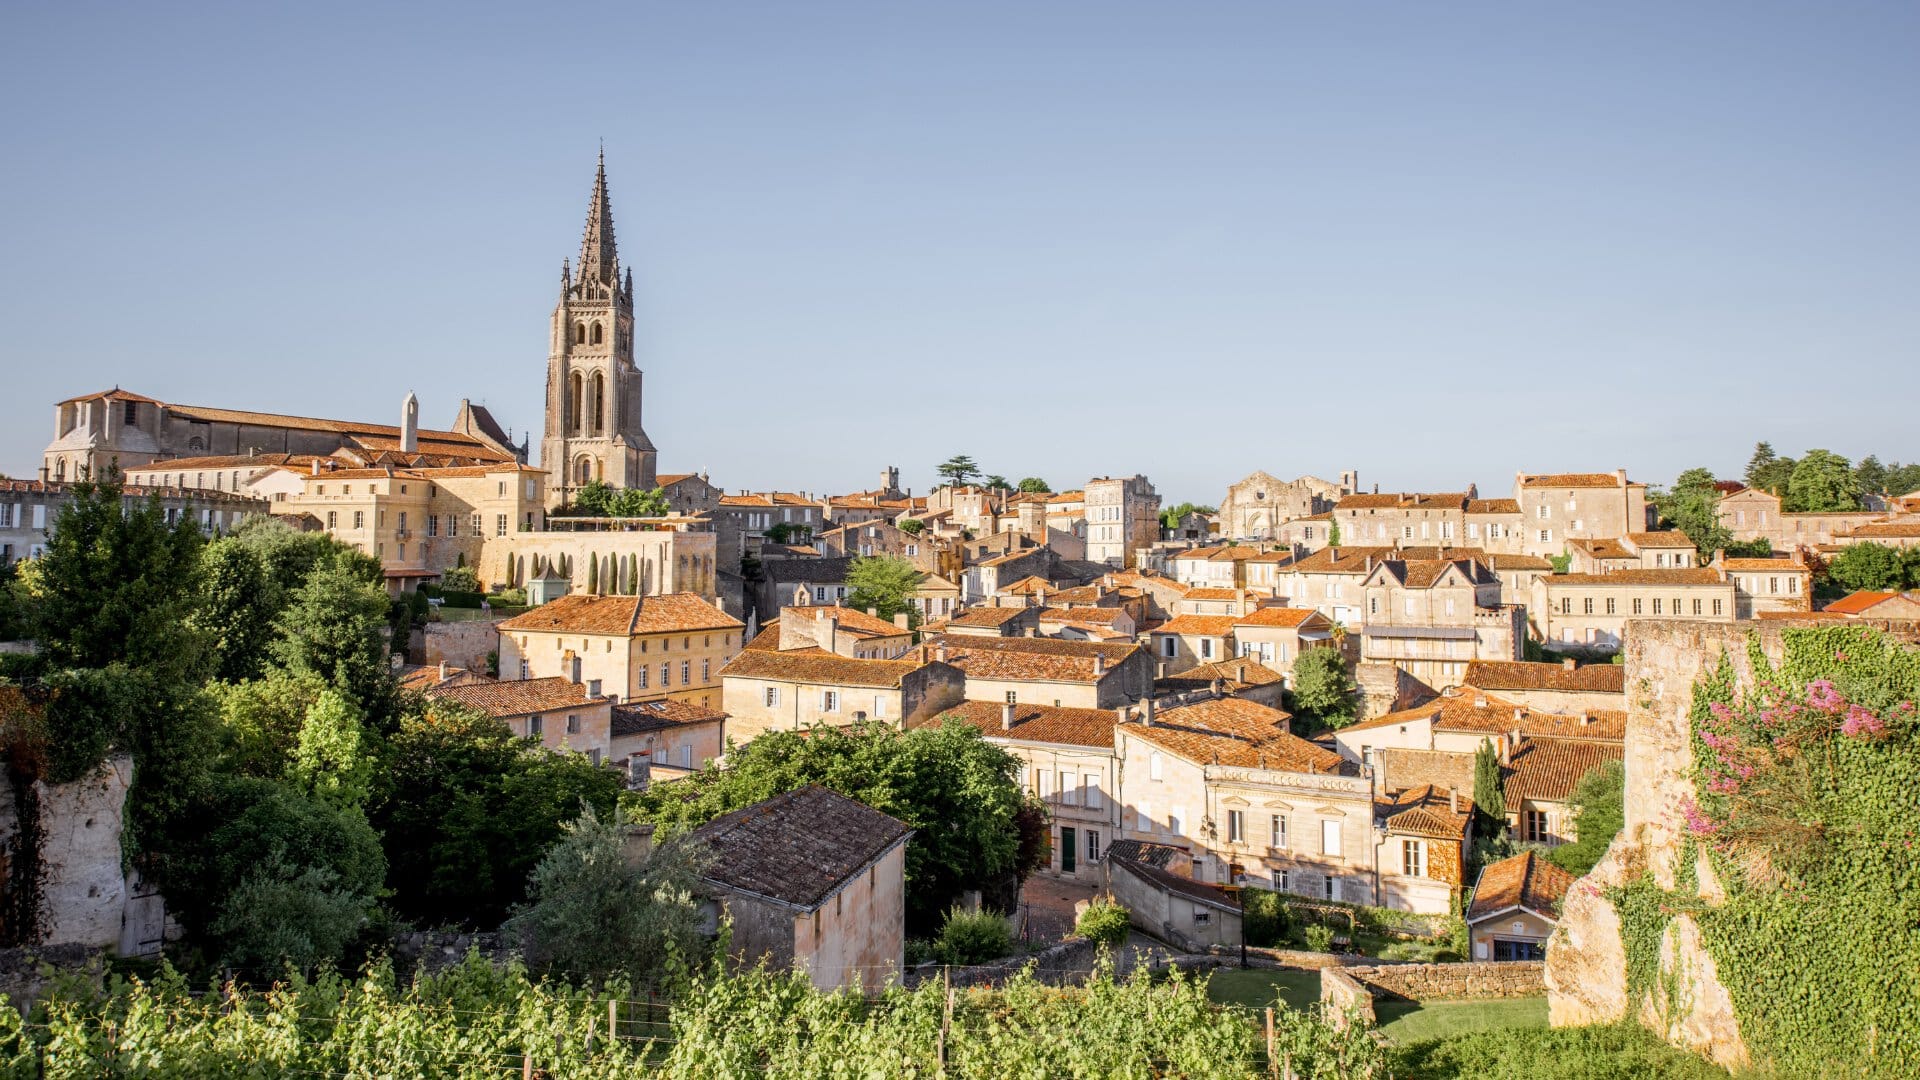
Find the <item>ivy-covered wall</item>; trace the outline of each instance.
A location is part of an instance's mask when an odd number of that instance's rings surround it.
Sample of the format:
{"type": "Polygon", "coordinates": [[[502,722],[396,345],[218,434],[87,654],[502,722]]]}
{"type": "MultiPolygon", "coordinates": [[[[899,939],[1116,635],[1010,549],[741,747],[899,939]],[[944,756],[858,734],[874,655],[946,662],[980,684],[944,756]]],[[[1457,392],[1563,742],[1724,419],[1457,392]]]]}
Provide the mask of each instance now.
{"type": "Polygon", "coordinates": [[[1920,655],[1909,628],[1813,625],[1803,627],[1723,628],[1720,642],[1700,641],[1690,685],[1662,688],[1658,669],[1629,657],[1628,695],[1641,695],[1629,727],[1629,786],[1658,780],[1663,790],[1629,792],[1629,827],[1581,889],[1573,933],[1549,949],[1549,982],[1567,986],[1616,941],[1624,977],[1623,1012],[1718,1059],[1813,1076],[1920,1077],[1920,845],[1920,655]],[[1646,773],[1635,779],[1635,741],[1646,773]]]}

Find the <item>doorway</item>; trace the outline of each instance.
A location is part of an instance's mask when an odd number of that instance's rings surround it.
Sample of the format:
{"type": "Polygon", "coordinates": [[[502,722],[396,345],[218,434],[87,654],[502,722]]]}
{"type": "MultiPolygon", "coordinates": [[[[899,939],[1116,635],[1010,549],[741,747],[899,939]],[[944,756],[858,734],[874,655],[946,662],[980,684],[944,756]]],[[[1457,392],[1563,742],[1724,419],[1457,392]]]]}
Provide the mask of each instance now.
{"type": "Polygon", "coordinates": [[[1077,864],[1076,851],[1076,832],[1073,828],[1062,827],[1060,831],[1061,838],[1060,853],[1060,867],[1063,874],[1075,873],[1077,864]]]}

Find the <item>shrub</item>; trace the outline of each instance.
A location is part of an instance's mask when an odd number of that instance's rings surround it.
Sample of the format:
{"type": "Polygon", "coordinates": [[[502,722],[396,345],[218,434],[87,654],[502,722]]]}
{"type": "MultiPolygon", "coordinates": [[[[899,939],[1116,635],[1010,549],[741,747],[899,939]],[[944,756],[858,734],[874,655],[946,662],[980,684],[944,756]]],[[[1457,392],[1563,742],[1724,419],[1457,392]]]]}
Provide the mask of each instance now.
{"type": "Polygon", "coordinates": [[[457,566],[443,572],[440,579],[440,588],[444,591],[454,591],[468,593],[476,593],[481,591],[480,581],[476,573],[471,567],[457,566]]]}
{"type": "Polygon", "coordinates": [[[1125,941],[1130,929],[1130,921],[1127,909],[1109,901],[1095,900],[1078,918],[1076,929],[1079,934],[1097,945],[1116,947],[1125,941]]]}
{"type": "Polygon", "coordinates": [[[1274,891],[1249,887],[1242,890],[1241,897],[1243,912],[1243,937],[1248,945],[1259,947],[1274,947],[1284,945],[1289,933],[1289,916],[1280,894],[1274,891]]]}
{"type": "Polygon", "coordinates": [[[956,906],[951,909],[935,943],[935,954],[942,963],[950,965],[970,965],[982,963],[1007,955],[1011,950],[1010,926],[1005,918],[989,911],[968,912],[956,906]]]}
{"type": "Polygon", "coordinates": [[[1317,952],[1327,952],[1331,950],[1333,935],[1332,929],[1322,924],[1310,924],[1304,928],[1304,937],[1310,949],[1317,952]]]}

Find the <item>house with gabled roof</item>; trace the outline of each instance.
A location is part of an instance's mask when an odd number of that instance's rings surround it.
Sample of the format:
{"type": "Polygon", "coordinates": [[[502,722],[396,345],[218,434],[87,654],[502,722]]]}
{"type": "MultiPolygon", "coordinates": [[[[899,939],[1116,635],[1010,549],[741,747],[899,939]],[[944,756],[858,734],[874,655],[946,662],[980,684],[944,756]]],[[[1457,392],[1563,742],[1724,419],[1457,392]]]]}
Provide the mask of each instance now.
{"type": "Polygon", "coordinates": [[[499,670],[505,680],[559,677],[585,685],[591,695],[629,701],[671,698],[711,707],[720,705],[718,671],[744,644],[745,625],[697,594],[684,592],[655,596],[622,596],[566,595],[503,622],[499,627],[499,670]]]}
{"type": "Polygon", "coordinates": [[[1396,559],[1380,559],[1362,581],[1366,605],[1365,620],[1358,630],[1361,662],[1393,664],[1435,690],[1459,684],[1468,663],[1476,659],[1519,660],[1523,654],[1526,621],[1524,607],[1501,604],[1501,584],[1478,559],[1396,559]]]}
{"type": "Polygon", "coordinates": [[[1475,961],[1531,961],[1544,959],[1546,945],[1559,921],[1561,903],[1575,880],[1574,875],[1542,858],[1537,852],[1527,851],[1485,866],[1475,886],[1473,900],[1465,914],[1475,961]]]}
{"type": "Polygon", "coordinates": [[[597,764],[611,754],[611,699],[592,693],[581,683],[558,676],[501,682],[481,677],[459,679],[451,678],[428,686],[423,690],[428,699],[465,705],[504,722],[517,737],[537,739],[546,749],[586,754],[597,764]]]}
{"type": "Polygon", "coordinates": [[[704,848],[711,861],[701,880],[715,923],[723,912],[731,924],[731,961],[743,967],[763,963],[804,972],[815,987],[829,990],[855,987],[875,993],[903,971],[905,931],[905,852],[914,830],[900,821],[819,785],[808,785],[717,818],[689,832],[687,840],[704,848]]]}

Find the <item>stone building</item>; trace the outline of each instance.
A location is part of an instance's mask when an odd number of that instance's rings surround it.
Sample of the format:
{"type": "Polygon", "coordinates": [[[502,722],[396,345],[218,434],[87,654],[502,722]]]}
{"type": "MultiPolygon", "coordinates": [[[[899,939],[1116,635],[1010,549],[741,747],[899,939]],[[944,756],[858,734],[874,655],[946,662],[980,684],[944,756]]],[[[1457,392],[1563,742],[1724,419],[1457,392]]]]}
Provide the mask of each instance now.
{"type": "Polygon", "coordinates": [[[648,762],[650,779],[666,779],[705,767],[724,753],[727,715],[722,711],[681,700],[657,699],[611,706],[611,759],[616,763],[630,763],[637,758],[648,762]]]}
{"type": "Polygon", "coordinates": [[[1346,546],[1407,546],[1442,543],[1460,544],[1464,535],[1466,507],[1477,497],[1477,490],[1471,484],[1464,493],[1371,493],[1347,495],[1332,510],[1334,523],[1338,525],[1342,544],[1346,546]]]}
{"type": "Polygon", "coordinates": [[[1473,960],[1502,962],[1543,960],[1547,943],[1558,923],[1560,905],[1575,877],[1530,850],[1485,866],[1476,884],[1473,900],[1465,915],[1473,945],[1473,960]]]}
{"type": "Polygon", "coordinates": [[[906,726],[964,699],[966,682],[960,672],[922,648],[899,659],[856,659],[809,648],[790,651],[754,648],[742,651],[718,673],[724,684],[723,707],[729,715],[728,734],[742,744],[769,730],[802,731],[817,724],[840,727],[870,721],[906,726]]]}
{"type": "Polygon", "coordinates": [[[1562,574],[1537,578],[1530,611],[1536,631],[1562,649],[1576,649],[1597,654],[1619,651],[1629,618],[1670,617],[1731,623],[1737,615],[1735,588],[1722,571],[1709,568],[1656,570],[1627,570],[1604,574],[1562,574]]]}
{"type": "Polygon", "coordinates": [[[633,288],[631,270],[621,271],[602,155],[593,185],[578,266],[563,263],[559,298],[551,318],[541,461],[547,470],[548,502],[556,506],[570,504],[578,487],[597,479],[617,488],[653,489],[657,484],[657,451],[642,427],[643,378],[634,361],[633,288]]]}
{"type": "Polygon", "coordinates": [[[1362,663],[1393,663],[1435,690],[1458,684],[1471,660],[1520,660],[1526,633],[1524,608],[1501,604],[1501,584],[1477,559],[1381,559],[1361,583],[1366,595],[1366,616],[1359,634],[1362,663]]]}
{"type": "Polygon", "coordinates": [[[965,697],[970,700],[1027,703],[1073,708],[1106,709],[1128,704],[1151,694],[1155,675],[1153,661],[1145,649],[1133,644],[1018,637],[973,637],[947,634],[937,637],[923,647],[933,658],[962,672],[965,680],[965,697]]]}
{"type": "Polygon", "coordinates": [[[1717,508],[1719,522],[1739,541],[1766,540],[1774,551],[1790,552],[1802,547],[1812,547],[1843,542],[1843,538],[1862,527],[1887,520],[1886,513],[1864,510],[1823,513],[1783,512],[1780,497],[1759,489],[1741,488],[1722,497],[1717,508]]]}
{"type": "MultiPolygon", "coordinates": [[[[40,556],[47,544],[55,521],[74,495],[72,482],[0,479],[0,565],[40,556]]],[[[156,495],[160,499],[165,519],[170,525],[186,514],[196,520],[207,534],[228,533],[241,526],[249,518],[267,513],[271,505],[250,495],[129,485],[123,488],[123,501],[130,503],[156,495]]]]}
{"type": "Polygon", "coordinates": [[[1626,709],[1624,667],[1613,663],[1581,664],[1570,658],[1558,663],[1478,660],[1469,664],[1462,684],[1537,712],[1578,715],[1595,711],[1621,713],[1626,709]]]}
{"type": "Polygon", "coordinates": [[[1086,559],[1117,568],[1134,567],[1136,550],[1151,547],[1159,535],[1161,498],[1144,475],[1122,478],[1099,477],[1089,480],[1084,489],[1086,516],[1086,559]]]}
{"type": "Polygon", "coordinates": [[[1752,619],[1768,613],[1797,613],[1811,610],[1813,579],[1811,569],[1799,558],[1735,558],[1717,557],[1713,566],[1724,574],[1735,590],[1735,618],[1752,619]]]}
{"type": "Polygon", "coordinates": [[[1230,539],[1253,540],[1279,540],[1279,530],[1285,523],[1328,513],[1342,497],[1355,493],[1357,487],[1357,473],[1343,472],[1338,484],[1305,474],[1291,481],[1283,481],[1265,471],[1256,471],[1230,486],[1220,504],[1217,517],[1221,535],[1230,539]]]}
{"type": "Polygon", "coordinates": [[[711,820],[688,835],[713,856],[701,883],[713,896],[715,924],[722,910],[731,921],[732,958],[745,967],[761,962],[805,972],[815,987],[830,990],[859,987],[875,993],[904,971],[905,911],[905,851],[913,830],[899,821],[818,785],[809,785],[711,820]]]}
{"type": "Polygon", "coordinates": [[[1523,539],[1521,553],[1545,556],[1560,555],[1570,540],[1618,537],[1652,529],[1645,484],[1629,481],[1623,468],[1612,473],[1516,474],[1514,497],[1519,506],[1523,539]]]}
{"type": "Polygon", "coordinates": [[[1237,657],[1254,660],[1289,680],[1296,662],[1306,649],[1333,646],[1333,624],[1324,616],[1312,608],[1263,607],[1236,618],[1233,627],[1234,646],[1237,657]]]}
{"type": "Polygon", "coordinates": [[[590,694],[625,702],[670,699],[711,708],[721,705],[720,669],[743,647],[744,625],[696,594],[683,592],[654,596],[566,595],[500,624],[499,670],[506,680],[558,677],[586,686],[590,694]]]}
{"type": "Polygon", "coordinates": [[[597,765],[611,755],[612,698],[600,695],[594,687],[559,675],[510,681],[497,681],[475,676],[431,685],[425,692],[430,699],[448,701],[472,707],[506,723],[515,736],[537,738],[546,749],[586,754],[597,765]]]}

